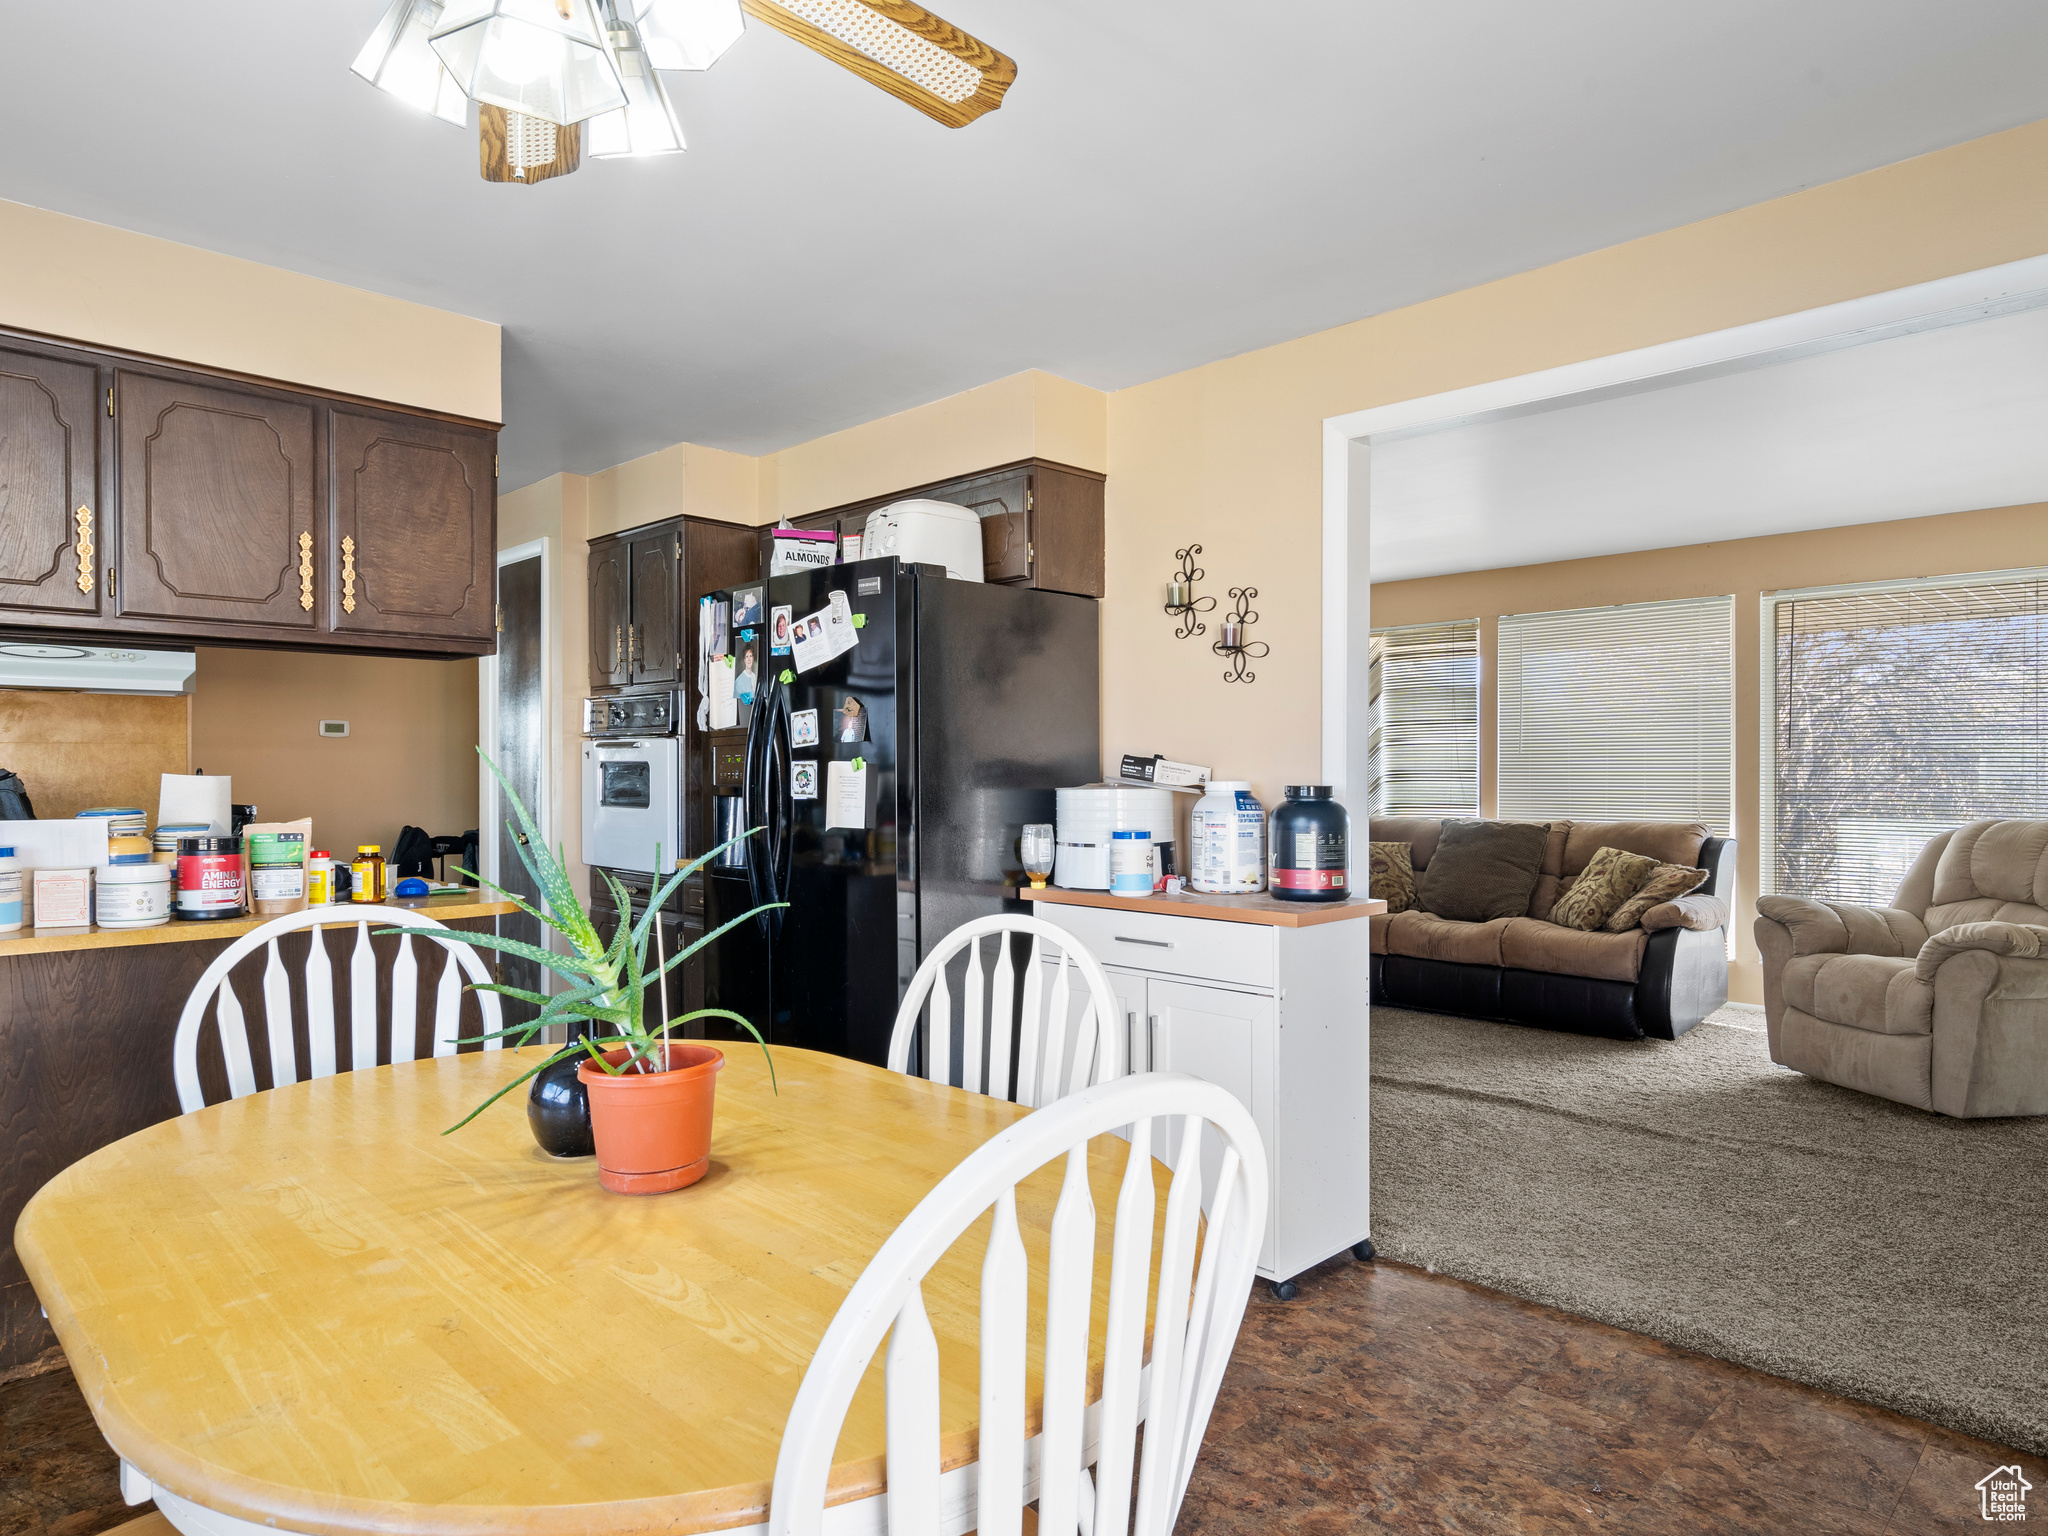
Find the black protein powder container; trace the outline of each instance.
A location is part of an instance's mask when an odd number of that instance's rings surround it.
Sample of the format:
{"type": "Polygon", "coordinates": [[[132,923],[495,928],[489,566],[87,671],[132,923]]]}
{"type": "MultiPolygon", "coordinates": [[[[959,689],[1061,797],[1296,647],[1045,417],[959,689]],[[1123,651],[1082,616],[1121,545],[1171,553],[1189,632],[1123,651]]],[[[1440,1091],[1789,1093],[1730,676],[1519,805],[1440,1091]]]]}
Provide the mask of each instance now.
{"type": "Polygon", "coordinates": [[[1285,800],[1271,815],[1269,830],[1269,892],[1275,899],[1314,902],[1342,901],[1350,895],[1348,870],[1349,814],[1331,798],[1333,790],[1328,785],[1291,785],[1285,787],[1285,800]]]}

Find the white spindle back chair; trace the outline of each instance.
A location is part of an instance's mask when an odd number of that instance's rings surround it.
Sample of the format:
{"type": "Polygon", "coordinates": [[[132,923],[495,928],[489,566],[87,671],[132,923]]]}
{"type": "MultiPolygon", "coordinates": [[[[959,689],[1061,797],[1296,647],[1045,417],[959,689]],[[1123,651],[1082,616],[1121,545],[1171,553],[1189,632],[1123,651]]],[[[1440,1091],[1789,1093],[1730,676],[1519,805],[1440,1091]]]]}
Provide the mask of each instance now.
{"type": "MultiPolygon", "coordinates": [[[[279,954],[279,937],[311,928],[302,984],[308,1022],[308,1077],[318,1078],[378,1065],[377,957],[371,943],[371,929],[396,926],[446,928],[422,911],[378,905],[314,908],[276,918],[237,939],[205,969],[181,1012],[174,1043],[174,1077],[182,1113],[204,1107],[198,1060],[199,1036],[209,1004],[214,1004],[230,1097],[240,1098],[258,1091],[242,1002],[228,978],[238,964],[261,947],[269,950],[260,992],[274,1087],[299,1080],[289,976],[279,954]],[[333,972],[321,928],[351,925],[357,930],[349,959],[349,1061],[338,1066],[333,972]]],[[[477,984],[495,980],[484,963],[454,929],[447,940],[400,938],[391,969],[390,1061],[415,1060],[419,968],[413,952],[416,942],[447,953],[435,993],[432,1047],[434,1056],[455,1054],[464,975],[477,984]]],[[[482,1034],[494,1034],[503,1027],[497,993],[477,992],[482,1034]]],[[[499,1049],[503,1042],[492,1037],[484,1048],[499,1049]]]]}
{"type": "Polygon", "coordinates": [[[782,1437],[766,1526],[768,1536],[887,1530],[888,1536],[1020,1536],[1023,1506],[1036,1498],[1040,1535],[1166,1536],[1172,1530],[1247,1302],[1266,1221],[1266,1155],[1251,1116],[1226,1089],[1183,1074],[1149,1073],[1100,1084],[1064,1097],[999,1134],[964,1160],[924,1198],[875,1255],[834,1316],[801,1383],[782,1437]],[[920,1285],[938,1259],[992,1208],[993,1218],[981,1272],[978,1463],[941,1473],[939,1351],[920,1285]],[[1042,1429],[1026,1439],[1029,1269],[1017,1222],[1015,1187],[1064,1153],[1064,1181],[1051,1224],[1044,1335],[1042,1429]],[[855,1504],[824,1508],[829,1476],[847,1409],[885,1334],[886,1492],[855,1504]],[[1128,1125],[1134,1127],[1113,1220],[1100,1399],[1086,1402],[1098,1223],[1086,1170],[1089,1140],[1128,1125]],[[1155,1120],[1180,1133],[1166,1204],[1153,1333],[1145,1347],[1157,1197],[1149,1131],[1155,1120]],[[1201,1230],[1202,1145],[1212,1132],[1222,1141],[1221,1165],[1206,1231],[1201,1230]],[[1139,1424],[1144,1426],[1142,1466],[1133,1454],[1139,1424]]]}
{"type": "Polygon", "coordinates": [[[1036,1108],[1075,1090],[1123,1075],[1126,1069],[1118,1003],[1099,961],[1069,933],[1041,919],[1005,914],[971,921],[947,935],[916,970],[893,1026],[887,1066],[908,1075],[912,1052],[922,1029],[924,1078],[1036,1108]],[[952,1044],[953,998],[945,967],[964,949],[969,954],[960,1001],[963,1022],[961,1059],[955,1063],[952,1044]],[[1017,1001],[1011,935],[1030,935],[1020,1007],[1017,1001]],[[1086,992],[1078,1021],[1073,1020],[1073,977],[1077,973],[1086,992]],[[984,970],[981,940],[996,937],[993,968],[984,970]],[[1044,973],[1049,966],[1058,968],[1049,987],[1044,973]]]}

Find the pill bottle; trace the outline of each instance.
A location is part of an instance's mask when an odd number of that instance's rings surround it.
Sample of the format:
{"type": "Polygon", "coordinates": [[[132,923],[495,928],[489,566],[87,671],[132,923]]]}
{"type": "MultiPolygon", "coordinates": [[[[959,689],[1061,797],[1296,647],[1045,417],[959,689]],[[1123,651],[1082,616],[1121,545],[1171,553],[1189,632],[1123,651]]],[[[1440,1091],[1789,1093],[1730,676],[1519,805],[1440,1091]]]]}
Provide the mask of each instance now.
{"type": "Polygon", "coordinates": [[[387,897],[387,865],[381,853],[381,845],[359,845],[356,857],[351,864],[352,887],[351,898],[355,903],[382,903],[387,897]]]}
{"type": "Polygon", "coordinates": [[[330,851],[316,849],[309,852],[306,869],[306,901],[308,906],[321,906],[334,904],[333,866],[330,851]]]}

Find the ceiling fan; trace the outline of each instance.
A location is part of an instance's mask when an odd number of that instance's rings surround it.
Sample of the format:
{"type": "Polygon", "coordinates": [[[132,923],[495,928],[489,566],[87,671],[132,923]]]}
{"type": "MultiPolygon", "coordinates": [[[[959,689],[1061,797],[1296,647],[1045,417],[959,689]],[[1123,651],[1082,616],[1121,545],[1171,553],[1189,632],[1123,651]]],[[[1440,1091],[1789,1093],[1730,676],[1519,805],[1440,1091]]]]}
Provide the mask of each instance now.
{"type": "Polygon", "coordinates": [[[749,14],[950,127],[960,128],[999,106],[1018,69],[1013,60],[909,0],[392,0],[352,66],[368,82],[450,123],[467,126],[470,101],[477,102],[481,173],[485,180],[529,184],[575,171],[586,152],[594,158],[636,157],[679,152],[686,146],[662,73],[709,69],[742,36],[749,14]]]}

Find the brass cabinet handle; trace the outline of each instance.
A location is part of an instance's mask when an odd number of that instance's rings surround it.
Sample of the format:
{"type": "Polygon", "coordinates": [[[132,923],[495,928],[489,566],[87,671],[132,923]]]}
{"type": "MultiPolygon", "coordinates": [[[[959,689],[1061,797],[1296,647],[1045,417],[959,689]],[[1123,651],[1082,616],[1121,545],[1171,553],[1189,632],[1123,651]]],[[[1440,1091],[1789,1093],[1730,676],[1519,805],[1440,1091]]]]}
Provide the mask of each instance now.
{"type": "Polygon", "coordinates": [[[623,626],[615,624],[614,639],[614,657],[611,667],[611,673],[616,674],[622,670],[623,632],[623,626]]]}
{"type": "Polygon", "coordinates": [[[352,614],[356,609],[355,592],[356,573],[354,557],[356,544],[351,535],[342,539],[343,611],[352,614]]]}
{"type": "Polygon", "coordinates": [[[76,555],[78,571],[76,583],[81,593],[89,594],[93,590],[94,577],[92,533],[93,513],[88,506],[80,505],[73,516],[76,526],[76,555]]]}
{"type": "Polygon", "coordinates": [[[307,531],[298,534],[300,590],[299,602],[302,610],[309,611],[314,607],[313,587],[312,536],[307,531]]]}

